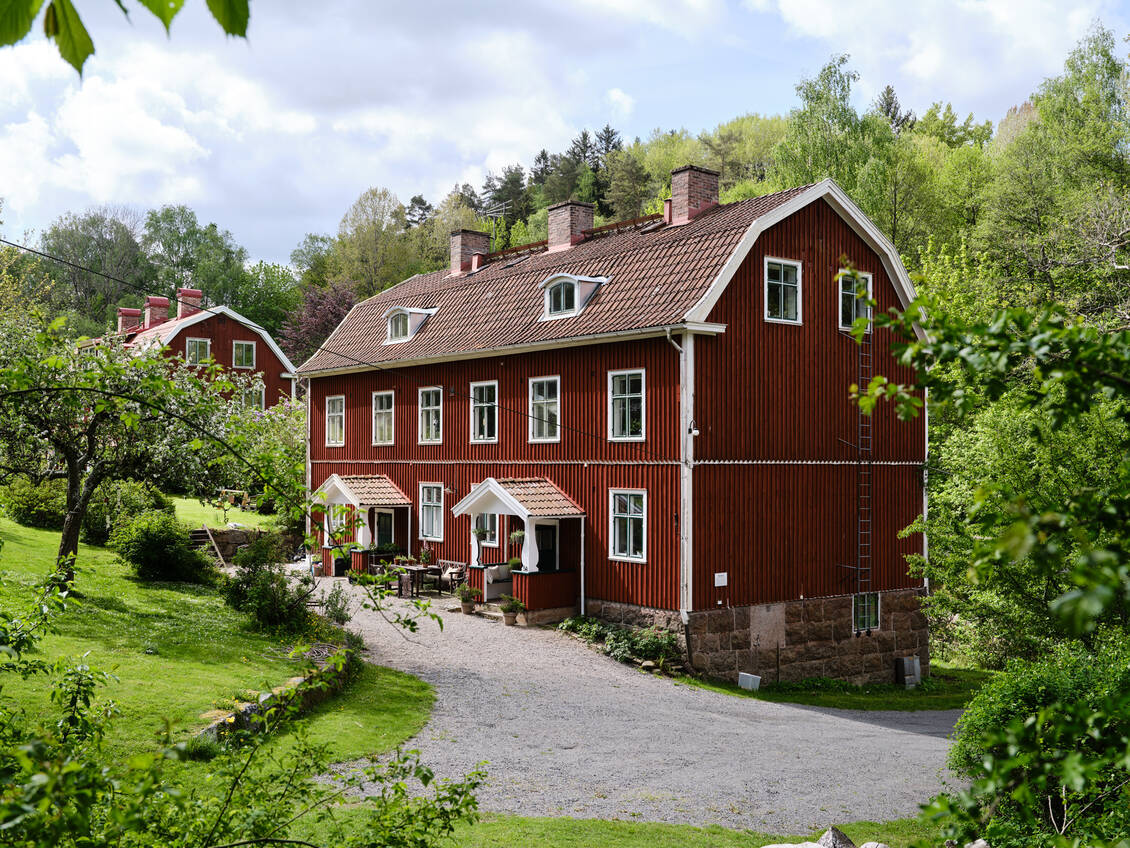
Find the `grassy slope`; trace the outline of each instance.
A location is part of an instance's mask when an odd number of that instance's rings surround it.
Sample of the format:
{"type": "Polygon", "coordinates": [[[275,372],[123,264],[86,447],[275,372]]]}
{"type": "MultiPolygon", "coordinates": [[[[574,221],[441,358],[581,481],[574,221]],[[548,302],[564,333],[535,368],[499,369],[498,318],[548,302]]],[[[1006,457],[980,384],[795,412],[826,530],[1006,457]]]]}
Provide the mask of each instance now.
{"type": "MultiPolygon", "coordinates": [[[[249,690],[262,692],[294,675],[296,664],[286,658],[287,646],[247,628],[246,617],[225,606],[215,589],[174,584],[145,585],[134,581],[110,551],[85,545],[80,548],[76,586],[83,598],[58,619],[58,631],[42,640],[42,657],[83,656],[92,668],[110,671],[119,678],[104,690],[117,704],[122,714],[112,722],[107,741],[112,754],[119,757],[155,744],[167,718],[172,724],[174,740],[181,740],[206,722],[200,714],[239,698],[249,690]]],[[[335,743],[343,759],[388,749],[416,732],[425,722],[433,702],[430,686],[414,678],[386,669],[368,668],[343,696],[320,705],[309,725],[314,738],[335,743]]],[[[29,602],[32,584],[53,565],[57,533],[23,528],[0,516],[0,536],[5,543],[0,555],[0,603],[7,609],[20,609],[29,602]]],[[[42,677],[28,680],[5,679],[3,693],[34,715],[47,707],[49,697],[42,677]]]]}
{"type": "Polygon", "coordinates": [[[221,510],[201,504],[198,500],[172,497],[178,520],[198,529],[203,523],[213,528],[224,528],[231,522],[253,527],[268,527],[274,524],[274,516],[260,514],[250,511],[244,511],[237,509],[229,509],[226,514],[221,510]]]}

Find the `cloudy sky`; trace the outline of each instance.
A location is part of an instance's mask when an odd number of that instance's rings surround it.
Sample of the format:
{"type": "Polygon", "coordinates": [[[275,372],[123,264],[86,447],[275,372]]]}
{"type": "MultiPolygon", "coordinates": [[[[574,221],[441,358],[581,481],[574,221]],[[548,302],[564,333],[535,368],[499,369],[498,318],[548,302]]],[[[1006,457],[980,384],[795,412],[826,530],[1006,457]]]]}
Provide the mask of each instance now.
{"type": "Polygon", "coordinates": [[[476,3],[254,0],[248,41],[227,39],[205,13],[203,0],[188,0],[168,40],[156,20],[138,8],[128,23],[111,3],[80,3],[98,52],[88,62],[82,80],[40,36],[0,52],[0,231],[8,238],[34,235],[64,212],[107,203],[145,207],[184,202],[231,232],[257,258],[283,262],[306,232],[334,232],[345,209],[366,187],[387,186],[404,201],[418,192],[435,202],[458,181],[480,186],[485,173],[515,162],[528,163],[538,149],[561,150],[579,129],[611,123],[629,138],[662,126],[700,131],[743,112],[782,113],[796,106],[795,83],[816,72],[832,53],[848,52],[861,76],[857,104],[863,106],[889,82],[905,104],[922,113],[933,100],[951,100],[958,111],[996,120],[1060,67],[1067,52],[1096,19],[1124,36],[1130,22],[1128,3],[1106,0],[752,0],[591,0],[476,3]]]}

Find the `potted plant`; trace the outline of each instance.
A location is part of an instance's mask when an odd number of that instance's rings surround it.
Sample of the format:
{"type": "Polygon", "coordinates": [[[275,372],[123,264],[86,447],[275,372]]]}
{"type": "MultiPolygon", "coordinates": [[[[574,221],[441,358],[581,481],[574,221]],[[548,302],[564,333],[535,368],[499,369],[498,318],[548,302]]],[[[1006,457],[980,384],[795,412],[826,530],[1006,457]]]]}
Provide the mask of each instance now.
{"type": "Polygon", "coordinates": [[[520,557],[514,556],[508,560],[508,565],[511,572],[518,571],[522,571],[522,562],[520,557]]]}
{"type": "Polygon", "coordinates": [[[482,591],[476,587],[473,587],[465,583],[458,587],[457,592],[460,602],[463,614],[473,614],[476,602],[482,598],[482,591]]]}
{"type": "Polygon", "coordinates": [[[503,594],[500,599],[501,601],[499,607],[503,614],[504,622],[506,626],[515,626],[517,614],[525,610],[525,605],[521,600],[511,595],[503,594]]]}
{"type": "Polygon", "coordinates": [[[481,542],[486,538],[488,534],[488,530],[483,527],[477,527],[477,526],[472,529],[472,533],[479,542],[481,542]]]}
{"type": "Polygon", "coordinates": [[[433,560],[433,551],[426,540],[421,547],[419,554],[419,561],[421,565],[430,565],[433,560]]]}
{"type": "Polygon", "coordinates": [[[525,531],[521,529],[512,531],[509,535],[509,539],[511,544],[519,546],[523,543],[525,535],[525,531]]]}

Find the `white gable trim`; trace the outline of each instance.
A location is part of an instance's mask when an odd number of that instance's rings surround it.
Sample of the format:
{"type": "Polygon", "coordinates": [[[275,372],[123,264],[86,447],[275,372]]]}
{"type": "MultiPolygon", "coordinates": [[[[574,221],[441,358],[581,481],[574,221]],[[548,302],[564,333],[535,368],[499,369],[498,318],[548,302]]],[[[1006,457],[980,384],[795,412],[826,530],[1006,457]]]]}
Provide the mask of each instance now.
{"type": "MultiPolygon", "coordinates": [[[[706,292],[686,314],[685,321],[706,322],[712,310],[763,232],[817,200],[824,199],[856,233],[866,243],[878,254],[903,308],[907,307],[916,296],[914,287],[894,245],[887,238],[834,181],[828,178],[753,221],[742,238],[739,244],[706,292]]],[[[916,333],[924,340],[925,334],[916,326],[916,333]]]]}
{"type": "Polygon", "coordinates": [[[521,517],[525,522],[529,517],[529,512],[506,490],[492,477],[488,477],[473,486],[469,493],[452,508],[452,515],[459,515],[470,514],[475,504],[485,495],[491,495],[510,510],[509,514],[521,517]]]}
{"type": "Polygon", "coordinates": [[[330,475],[315,492],[315,495],[324,494],[326,497],[325,504],[330,505],[340,501],[329,500],[335,492],[356,508],[361,509],[362,505],[357,497],[352,491],[344,482],[339,475],[335,473],[330,475]]]}
{"type": "Polygon", "coordinates": [[[182,331],[218,315],[224,315],[257,334],[278,358],[284,367],[283,378],[296,380],[295,367],[286,355],[278,346],[267,331],[263,328],[226,306],[214,306],[200,311],[185,319],[179,320],[169,328],[172,332],[160,336],[160,343],[165,346],[169,346],[172,341],[182,331]]]}

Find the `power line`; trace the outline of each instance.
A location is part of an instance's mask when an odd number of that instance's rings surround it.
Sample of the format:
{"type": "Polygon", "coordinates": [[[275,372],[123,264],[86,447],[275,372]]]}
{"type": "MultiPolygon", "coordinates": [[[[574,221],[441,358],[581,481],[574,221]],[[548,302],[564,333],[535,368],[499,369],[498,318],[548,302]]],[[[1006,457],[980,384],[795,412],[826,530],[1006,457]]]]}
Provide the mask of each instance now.
{"type": "MultiPolygon", "coordinates": [[[[144,286],[70,261],[31,247],[0,237],[0,243],[86,273],[92,274],[120,284],[143,295],[147,295],[144,286]]],[[[409,375],[403,367],[362,360],[348,353],[327,348],[323,342],[310,357],[322,353],[328,353],[363,367],[400,377],[418,388],[432,388],[436,384],[423,381],[409,375]]],[[[558,428],[604,442],[607,436],[564,424],[559,417],[557,423],[558,428]]],[[[634,442],[622,442],[629,450],[652,456],[667,459],[666,455],[634,442]]],[[[494,404],[495,409],[528,419],[542,421],[547,421],[524,410],[494,404]]],[[[450,395],[472,400],[471,394],[457,390],[454,386],[441,386],[450,395]]],[[[188,304],[198,311],[219,315],[223,314],[213,309],[193,302],[188,304]]],[[[167,299],[173,304],[189,303],[174,296],[167,299]]]]}

